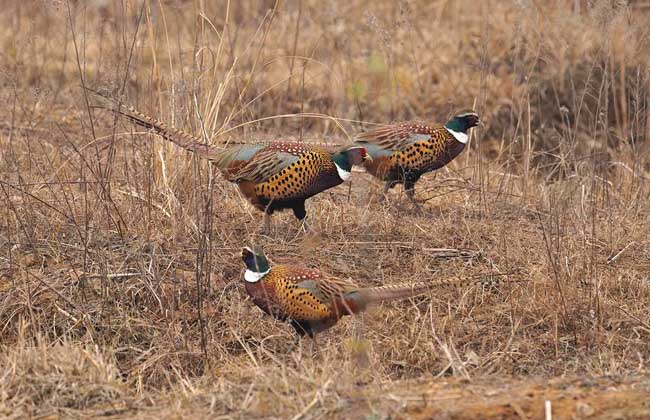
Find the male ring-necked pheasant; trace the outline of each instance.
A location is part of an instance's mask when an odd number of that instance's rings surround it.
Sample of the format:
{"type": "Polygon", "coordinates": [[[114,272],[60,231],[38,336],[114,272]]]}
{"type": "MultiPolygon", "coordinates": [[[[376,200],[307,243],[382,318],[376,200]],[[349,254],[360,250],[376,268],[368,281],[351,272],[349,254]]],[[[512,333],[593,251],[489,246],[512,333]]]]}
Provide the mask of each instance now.
{"type": "Polygon", "coordinates": [[[397,184],[402,183],[407,196],[415,202],[414,191],[415,184],[424,173],[436,170],[446,165],[462,152],[468,140],[468,129],[479,125],[479,117],[477,113],[471,110],[460,112],[454,116],[444,125],[430,125],[426,123],[415,121],[398,123],[380,127],[357,135],[356,144],[366,147],[367,151],[372,157],[372,161],[365,163],[366,170],[374,176],[385,181],[384,193],[397,184]]]}
{"type": "Polygon", "coordinates": [[[349,282],[327,276],[318,270],[298,266],[282,265],[271,266],[263,251],[258,248],[245,247],[242,251],[242,258],[246,267],[244,277],[246,290],[254,303],[266,313],[282,321],[289,321],[300,337],[306,334],[313,338],[315,334],[334,326],[342,316],[357,314],[363,311],[371,304],[408,298],[425,293],[435,287],[447,285],[464,286],[470,284],[491,284],[485,279],[447,279],[409,284],[388,285],[368,288],[361,288],[349,282]]]}
{"type": "Polygon", "coordinates": [[[264,212],[264,232],[270,233],[270,216],[276,211],[291,209],[296,217],[302,221],[306,218],[305,200],[317,194],[342,183],[350,177],[352,165],[360,165],[365,161],[373,159],[367,153],[365,147],[360,145],[345,146],[334,152],[330,152],[320,146],[297,142],[276,142],[265,144],[240,144],[221,149],[203,143],[201,139],[185,132],[169,127],[164,123],[144,114],[129,106],[120,106],[112,99],[94,92],[112,104],[107,108],[127,118],[134,123],[155,132],[165,139],[210,161],[218,167],[226,179],[237,184],[243,194],[255,208],[264,212]]]}

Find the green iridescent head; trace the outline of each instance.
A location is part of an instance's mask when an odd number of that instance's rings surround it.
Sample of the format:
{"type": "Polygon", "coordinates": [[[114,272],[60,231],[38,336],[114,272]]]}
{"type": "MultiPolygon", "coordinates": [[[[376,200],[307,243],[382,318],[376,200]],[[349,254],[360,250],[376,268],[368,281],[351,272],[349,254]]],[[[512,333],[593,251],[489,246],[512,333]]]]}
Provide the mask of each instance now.
{"type": "Polygon", "coordinates": [[[244,247],[242,250],[242,258],[246,266],[247,270],[256,273],[264,273],[269,271],[269,263],[261,247],[244,247]]]}
{"type": "Polygon", "coordinates": [[[352,146],[347,146],[332,154],[332,159],[340,169],[349,172],[351,171],[353,165],[361,165],[368,160],[372,160],[365,147],[356,145],[352,146]]]}
{"type": "Polygon", "coordinates": [[[466,134],[469,129],[478,125],[480,121],[478,114],[472,110],[466,110],[460,112],[455,115],[445,124],[445,128],[453,131],[457,133],[461,133],[466,134]]]}

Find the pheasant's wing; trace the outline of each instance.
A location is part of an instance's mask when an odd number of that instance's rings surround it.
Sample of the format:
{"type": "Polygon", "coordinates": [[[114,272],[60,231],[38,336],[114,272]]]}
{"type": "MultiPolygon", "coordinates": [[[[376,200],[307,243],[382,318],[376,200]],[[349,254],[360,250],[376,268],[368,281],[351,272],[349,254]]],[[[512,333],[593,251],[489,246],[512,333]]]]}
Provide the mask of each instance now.
{"type": "Polygon", "coordinates": [[[334,299],[342,297],[346,293],[352,290],[356,290],[358,286],[350,281],[331,277],[322,277],[316,282],[315,287],[318,293],[326,303],[332,302],[334,299]]]}
{"type": "Polygon", "coordinates": [[[218,154],[212,161],[222,172],[229,180],[234,182],[234,179],[237,178],[240,172],[251,160],[258,152],[264,148],[265,145],[251,144],[250,144],[232,146],[218,154]]]}
{"type": "Polygon", "coordinates": [[[273,176],[277,174],[284,169],[299,160],[299,156],[288,152],[280,151],[266,148],[255,154],[233,177],[233,181],[237,182],[242,181],[248,181],[258,183],[267,181],[273,176]]]}
{"type": "Polygon", "coordinates": [[[312,269],[301,267],[292,267],[291,271],[284,277],[295,286],[308,289],[318,296],[319,299],[325,303],[329,303],[334,298],[342,295],[349,291],[359,289],[358,285],[349,280],[340,279],[327,275],[316,269],[312,269]]]}
{"type": "Polygon", "coordinates": [[[429,141],[434,133],[444,128],[441,126],[433,126],[423,122],[417,121],[411,121],[392,124],[384,126],[365,132],[358,134],[356,137],[357,142],[375,146],[387,151],[403,150],[416,143],[429,141]]]}

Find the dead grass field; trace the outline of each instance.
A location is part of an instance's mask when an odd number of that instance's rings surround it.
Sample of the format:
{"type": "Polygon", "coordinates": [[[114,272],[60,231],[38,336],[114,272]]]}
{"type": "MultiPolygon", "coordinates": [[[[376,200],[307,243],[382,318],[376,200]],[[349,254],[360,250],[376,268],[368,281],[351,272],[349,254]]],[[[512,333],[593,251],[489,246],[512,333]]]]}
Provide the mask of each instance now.
{"type": "Polygon", "coordinates": [[[0,293],[0,416],[10,418],[104,417],[155,418],[202,416],[216,418],[544,418],[547,400],[554,418],[650,418],[650,184],[650,58],[648,2],[582,1],[251,1],[70,1],[7,1],[0,12],[0,293]],[[368,124],[419,118],[442,122],[455,110],[474,106],[486,125],[474,131],[469,148],[447,168],[424,177],[417,186],[417,197],[426,200],[424,213],[413,212],[400,187],[390,192],[387,203],[376,202],[382,186],[361,171],[350,182],[307,201],[315,235],[301,234],[291,214],[276,215],[272,239],[256,235],[262,220],[235,188],[201,160],[98,109],[81,85],[112,92],[140,109],[214,144],[286,138],[342,143],[368,124]],[[307,339],[294,349],[292,328],[265,317],[247,298],[242,283],[241,246],[261,243],[274,261],[307,264],[367,286],[500,271],[516,273],[526,281],[492,288],[440,289],[430,295],[379,307],[320,336],[315,349],[307,339]]]}

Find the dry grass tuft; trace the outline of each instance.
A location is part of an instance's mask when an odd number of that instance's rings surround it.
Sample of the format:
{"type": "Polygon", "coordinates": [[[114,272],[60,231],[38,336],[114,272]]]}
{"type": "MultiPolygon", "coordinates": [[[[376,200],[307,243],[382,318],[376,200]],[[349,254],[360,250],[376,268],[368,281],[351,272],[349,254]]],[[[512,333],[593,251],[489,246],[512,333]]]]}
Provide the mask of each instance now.
{"type": "Polygon", "coordinates": [[[23,342],[8,349],[3,347],[3,355],[0,361],[0,376],[2,380],[2,392],[0,396],[0,413],[10,418],[17,418],[27,416],[39,416],[54,412],[71,412],[92,409],[97,406],[103,406],[125,396],[126,390],[114,360],[101,352],[99,348],[82,347],[77,344],[59,343],[47,345],[42,341],[33,347],[23,342]]]}

